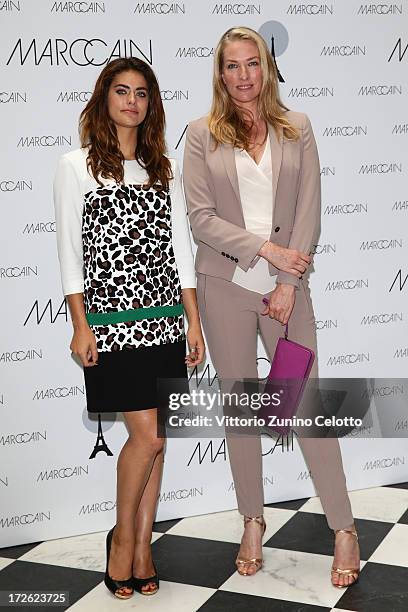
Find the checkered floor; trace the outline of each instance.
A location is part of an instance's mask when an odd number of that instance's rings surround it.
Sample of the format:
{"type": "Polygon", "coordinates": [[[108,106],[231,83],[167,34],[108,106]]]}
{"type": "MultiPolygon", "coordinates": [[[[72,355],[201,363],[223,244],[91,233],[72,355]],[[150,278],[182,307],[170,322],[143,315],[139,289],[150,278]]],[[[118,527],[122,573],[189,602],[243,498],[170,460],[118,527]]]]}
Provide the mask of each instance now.
{"type": "Polygon", "coordinates": [[[136,593],[130,600],[120,601],[111,595],[102,582],[105,560],[105,532],[9,548],[0,549],[0,590],[65,590],[70,592],[69,611],[100,612],[131,609],[167,612],[196,612],[244,611],[315,612],[349,610],[357,612],[406,612],[408,608],[408,483],[351,492],[350,496],[359,536],[362,559],[362,570],[359,583],[348,589],[336,589],[330,585],[330,567],[332,562],[333,534],[328,528],[318,497],[270,505],[265,508],[267,527],[263,547],[264,568],[253,577],[241,577],[235,571],[234,562],[239,546],[242,524],[237,512],[226,512],[154,524],[153,553],[161,580],[159,593],[152,597],[144,597],[136,593]]]}

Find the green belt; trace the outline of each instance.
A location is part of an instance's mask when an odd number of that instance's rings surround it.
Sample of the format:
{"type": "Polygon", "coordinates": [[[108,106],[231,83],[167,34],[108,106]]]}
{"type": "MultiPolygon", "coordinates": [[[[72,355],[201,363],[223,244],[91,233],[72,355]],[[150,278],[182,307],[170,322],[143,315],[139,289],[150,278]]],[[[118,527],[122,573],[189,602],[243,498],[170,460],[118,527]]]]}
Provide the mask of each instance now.
{"type": "Polygon", "coordinates": [[[176,305],[151,307],[147,308],[141,308],[130,310],[99,313],[86,313],[86,319],[90,325],[99,325],[114,324],[124,322],[165,317],[172,317],[184,314],[183,304],[178,304],[176,305]]]}

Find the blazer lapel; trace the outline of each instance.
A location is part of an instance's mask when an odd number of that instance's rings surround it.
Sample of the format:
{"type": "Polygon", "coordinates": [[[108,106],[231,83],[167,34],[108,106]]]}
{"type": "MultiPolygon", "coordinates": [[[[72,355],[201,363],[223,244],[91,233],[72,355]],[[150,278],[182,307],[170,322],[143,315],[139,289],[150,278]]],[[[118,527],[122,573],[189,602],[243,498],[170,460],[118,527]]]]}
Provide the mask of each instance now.
{"type": "Polygon", "coordinates": [[[276,204],[276,196],[278,180],[282,161],[283,149],[283,132],[281,128],[279,130],[279,138],[277,135],[274,128],[271,126],[269,126],[269,135],[271,148],[272,166],[273,200],[276,204]]]}
{"type": "MultiPolygon", "coordinates": [[[[279,138],[277,135],[273,127],[268,127],[271,149],[272,164],[273,202],[275,203],[274,208],[274,212],[276,205],[276,197],[278,180],[282,161],[283,147],[283,133],[282,129],[279,129],[279,138]]],[[[219,148],[225,169],[239,204],[242,221],[242,226],[245,227],[242,206],[240,197],[238,179],[234,155],[234,148],[230,145],[220,144],[219,148]]]]}
{"type": "MultiPolygon", "coordinates": [[[[232,145],[220,144],[219,147],[225,168],[227,174],[233,188],[238,201],[241,204],[239,189],[238,178],[237,174],[234,154],[234,150],[232,145]]],[[[241,211],[242,213],[242,206],[241,211]]]]}

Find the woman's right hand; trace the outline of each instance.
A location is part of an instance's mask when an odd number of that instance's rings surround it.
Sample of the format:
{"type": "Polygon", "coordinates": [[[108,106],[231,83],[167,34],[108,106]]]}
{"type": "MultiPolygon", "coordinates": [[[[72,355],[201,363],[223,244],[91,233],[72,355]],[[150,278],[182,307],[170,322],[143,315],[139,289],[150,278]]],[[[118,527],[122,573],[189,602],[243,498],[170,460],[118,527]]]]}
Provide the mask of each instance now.
{"type": "Polygon", "coordinates": [[[299,278],[303,275],[310,264],[312,260],[311,256],[305,254],[295,249],[292,249],[279,246],[267,240],[258,252],[258,254],[279,269],[285,272],[290,273],[299,278]]]}
{"type": "Polygon", "coordinates": [[[98,363],[98,354],[95,336],[91,329],[89,327],[82,327],[74,330],[73,337],[70,346],[72,353],[78,356],[83,366],[86,367],[96,366],[98,363]]]}

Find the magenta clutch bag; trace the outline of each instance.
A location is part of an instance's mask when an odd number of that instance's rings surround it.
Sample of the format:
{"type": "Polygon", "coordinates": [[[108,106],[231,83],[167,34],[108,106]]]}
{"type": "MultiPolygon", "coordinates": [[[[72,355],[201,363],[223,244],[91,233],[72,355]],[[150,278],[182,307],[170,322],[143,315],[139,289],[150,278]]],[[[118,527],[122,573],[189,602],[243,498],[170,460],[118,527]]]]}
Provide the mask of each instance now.
{"type": "MultiPolygon", "coordinates": [[[[288,339],[288,326],[286,323],[284,339],[279,337],[265,387],[263,392],[271,395],[280,393],[280,403],[276,405],[271,401],[271,405],[263,405],[259,411],[258,416],[265,419],[265,424],[278,433],[284,435],[288,434],[291,429],[290,425],[273,424],[271,417],[276,415],[278,423],[281,419],[290,419],[295,415],[302,397],[315,357],[314,352],[309,348],[288,339]]],[[[268,305],[268,300],[264,297],[263,302],[268,305]]]]}

